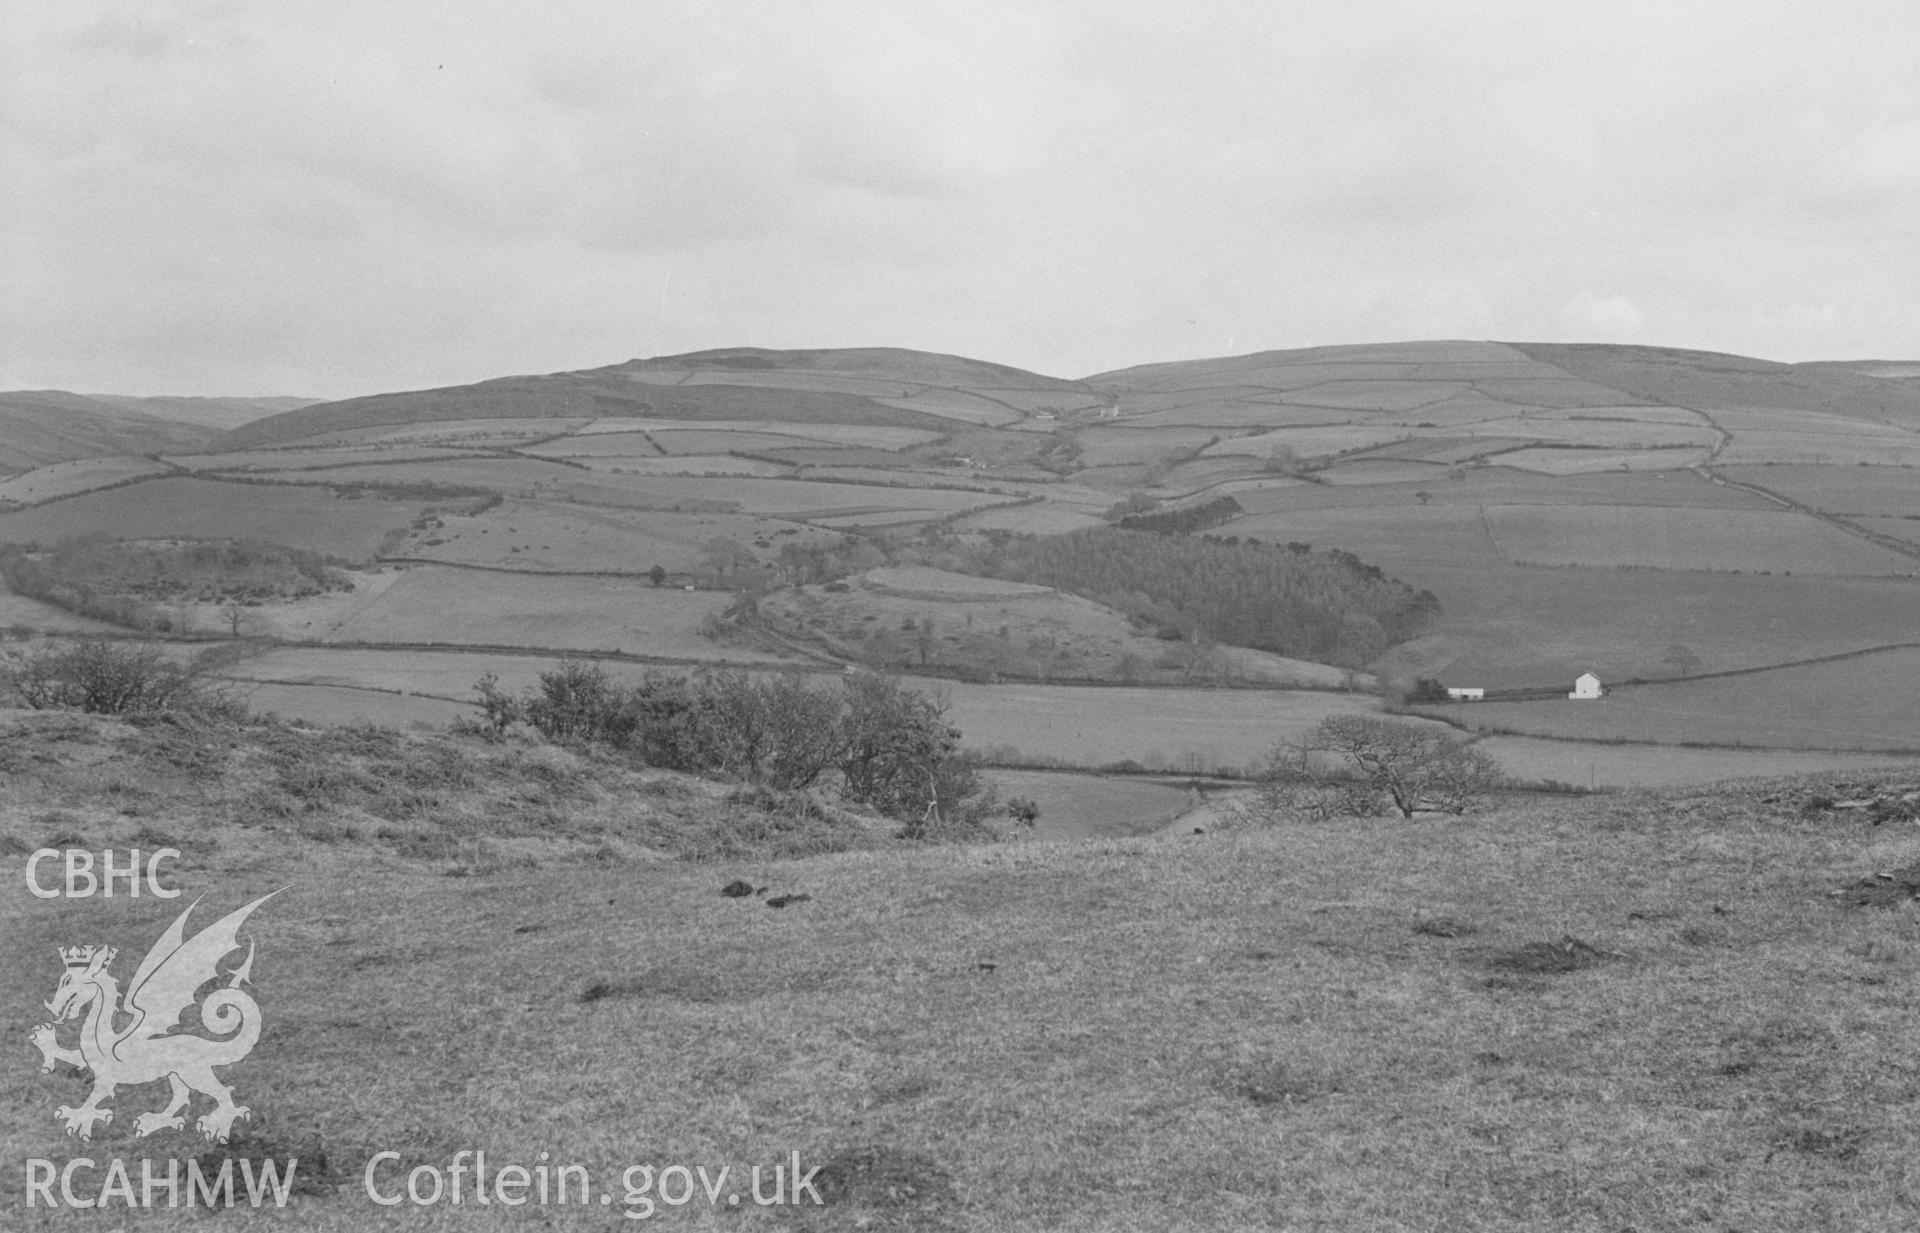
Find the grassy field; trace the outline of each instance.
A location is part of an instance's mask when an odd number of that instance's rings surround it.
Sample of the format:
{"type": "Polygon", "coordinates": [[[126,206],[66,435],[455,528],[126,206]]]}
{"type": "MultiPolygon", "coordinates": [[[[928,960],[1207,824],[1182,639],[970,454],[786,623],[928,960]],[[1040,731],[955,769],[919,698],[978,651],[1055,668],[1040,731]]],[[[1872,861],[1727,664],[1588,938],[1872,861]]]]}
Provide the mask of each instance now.
{"type": "Polygon", "coordinates": [[[1558,700],[1540,702],[1461,705],[1432,711],[1477,728],[1493,728],[1549,736],[1670,743],[1697,741],[1758,746],[1844,750],[1920,749],[1920,649],[1907,649],[1729,677],[1623,686],[1597,702],[1558,700]]]}
{"type": "Polygon", "coordinates": [[[1716,467],[1714,471],[1732,481],[1757,485],[1814,508],[1842,515],[1889,516],[1920,515],[1920,471],[1912,467],[1877,466],[1864,468],[1840,468],[1828,466],[1781,465],[1750,467],[1716,467]]]}
{"type": "Polygon", "coordinates": [[[760,477],[782,477],[794,474],[794,465],[723,455],[691,455],[620,457],[596,457],[579,460],[591,471],[602,474],[654,476],[658,475],[760,477]]]}
{"type": "Polygon", "coordinates": [[[443,730],[458,719],[474,717],[474,708],[461,703],[395,692],[391,686],[367,687],[267,682],[236,684],[235,693],[256,715],[275,715],[312,724],[341,725],[373,725],[390,728],[443,730]]]}
{"type": "MultiPolygon", "coordinates": [[[[502,417],[430,420],[411,423],[374,423],[361,427],[320,433],[313,436],[274,442],[278,448],[304,448],[355,445],[373,446],[411,444],[446,445],[469,447],[505,446],[581,429],[597,421],[584,417],[502,417]]],[[[615,422],[631,424],[636,421],[624,420],[615,422]]]]}
{"type": "MultiPolygon", "coordinates": [[[[675,1227],[738,1228],[724,1197],[750,1170],[799,1153],[827,1204],[759,1213],[782,1227],[1006,1230],[1311,1228],[1533,1230],[1906,1228],[1919,1205],[1910,1162],[1920,1145],[1910,1086],[1920,1047],[1907,1029],[1920,936],[1913,912],[1840,908],[1829,892],[1920,856],[1920,839],[1843,814],[1800,812],[1832,780],[1578,802],[1528,802],[1478,818],[1306,826],[1149,839],[852,852],[804,859],[648,860],[644,845],[707,806],[697,787],[594,769],[554,752],[485,753],[406,765],[465,765],[477,785],[381,838],[363,814],[334,804],[284,819],[245,810],[253,782],[153,774],[153,753],[41,741],[62,759],[0,799],[9,860],[48,841],[122,847],[186,838],[175,872],[203,918],[284,886],[249,922],[264,1035],[229,1077],[253,1112],[231,1146],[243,1158],[299,1156],[300,1185],[276,1223],[288,1228],[524,1227],[530,1215],[563,1227],[610,1228],[631,1201],[618,1182],[627,1165],[729,1167],[735,1182],[673,1214],[675,1227]],[[362,1187],[366,1163],[382,1149],[443,1171],[458,1151],[485,1150],[490,1164],[580,1163],[608,1206],[478,1207],[449,1208],[376,1207],[362,1187]],[[781,912],[716,892],[734,878],[811,898],[781,912]],[[546,796],[508,811],[517,773],[546,796]],[[441,816],[485,824],[460,835],[441,816]]],[[[38,900],[13,876],[0,896],[8,937],[0,981],[38,1002],[60,975],[50,948],[84,942],[121,946],[124,970],[179,911],[176,902],[38,900]]],[[[83,1090],[70,1074],[40,1076],[23,1061],[2,1091],[9,1158],[194,1157],[205,1145],[179,1131],[133,1140],[132,1114],[155,1106],[153,1087],[123,1088],[117,1117],[87,1146],[61,1136],[50,1112],[83,1090]]],[[[72,1215],[19,1207],[15,1228],[63,1229],[72,1215]]],[[[141,1227],[199,1228],[202,1215],[160,1210],[141,1227]]]]}
{"type": "Polygon", "coordinates": [[[1706,480],[1693,473],[1544,476],[1500,465],[1466,468],[1449,475],[1429,475],[1421,482],[1357,492],[1312,484],[1280,484],[1235,494],[1248,513],[1348,507],[1359,505],[1500,505],[1651,506],[1685,508],[1778,510],[1778,504],[1756,494],[1706,480]]]}
{"type": "Polygon", "coordinates": [[[1772,463],[1871,467],[1875,466],[1920,467],[1920,434],[1890,432],[1884,435],[1751,431],[1736,431],[1733,442],[1717,456],[1717,462],[1730,466],[1772,463]]]}
{"type": "Polygon", "coordinates": [[[984,773],[999,788],[1003,798],[1022,798],[1032,801],[1040,810],[1031,838],[1046,842],[1125,838],[1153,833],[1192,807],[1199,799],[1182,786],[1141,778],[1096,776],[993,768],[984,773]]]}
{"type": "Polygon", "coordinates": [[[460,451],[441,447],[382,444],[384,445],[323,447],[295,449],[287,448],[166,456],[167,463],[194,472],[217,471],[291,471],[320,469],[361,464],[390,464],[459,459],[470,456],[460,451]]]}
{"type": "Polygon", "coordinates": [[[1339,547],[1397,575],[1404,565],[1419,565],[1443,577],[1462,567],[1506,565],[1507,559],[1490,537],[1479,508],[1463,505],[1408,506],[1396,503],[1381,505],[1360,504],[1339,508],[1290,510],[1244,515],[1223,525],[1215,532],[1278,543],[1304,542],[1320,548],[1339,547]]]}
{"type": "Polygon", "coordinates": [[[678,576],[706,567],[705,544],[722,537],[769,552],[788,542],[804,544],[838,539],[837,535],[781,520],[747,515],[608,510],[558,502],[510,500],[477,516],[442,516],[439,525],[412,533],[395,553],[455,562],[540,569],[645,573],[657,564],[678,576]]]}
{"type": "Polygon", "coordinates": [[[766,660],[770,655],[725,648],[699,636],[702,623],[725,608],[732,598],[728,593],[657,588],[644,580],[566,576],[542,577],[454,567],[418,566],[409,568],[379,599],[343,621],[327,635],[333,641],[474,644],[585,650],[612,650],[647,656],[766,660]]]}
{"type": "Polygon", "coordinates": [[[724,440],[740,436],[764,436],[867,446],[884,449],[901,449],[934,440],[945,433],[924,429],[863,424],[809,423],[771,420],[713,421],[652,418],[644,420],[598,420],[571,432],[569,440],[583,441],[601,435],[632,435],[642,430],[660,439],[678,438],[724,440]]]}
{"type": "Polygon", "coordinates": [[[170,468],[145,457],[116,455],[49,464],[0,479],[0,506],[11,504],[26,506],[122,483],[143,476],[169,473],[170,468]]]}
{"type": "Polygon", "coordinates": [[[1909,756],[1820,750],[1750,750],[1679,747],[1655,744],[1614,744],[1504,735],[1487,737],[1478,744],[1497,759],[1505,773],[1525,783],[1555,782],[1597,789],[1659,789],[1701,785],[1795,773],[1866,774],[1900,767],[1912,772],[1917,760],[1909,756]]]}
{"type": "MultiPolygon", "coordinates": [[[[1760,666],[1914,640],[1913,612],[1920,592],[1912,580],[1731,575],[1631,570],[1601,572],[1517,567],[1481,567],[1402,560],[1388,568],[1413,586],[1435,588],[1444,603],[1440,623],[1430,635],[1393,651],[1382,668],[1445,678],[1448,684],[1522,687],[1556,683],[1592,666],[1605,680],[1672,675],[1663,661],[1675,643],[1692,650],[1706,672],[1760,666]]],[[[1789,712],[1796,703],[1789,695],[1776,704],[1789,712]]]]}
{"type": "Polygon", "coordinates": [[[1298,736],[1328,715],[1373,713],[1372,700],[1358,695],[1312,692],[1022,685],[951,684],[942,687],[952,706],[950,714],[971,748],[986,749],[1009,746],[1030,757],[1073,767],[1098,767],[1131,759],[1150,770],[1200,771],[1261,764],[1277,742],[1298,736]]]}
{"type": "Polygon", "coordinates": [[[471,651],[383,651],[354,648],[301,646],[268,648],[233,665],[227,672],[233,679],[299,687],[340,687],[360,691],[384,689],[469,703],[475,699],[474,682],[490,673],[499,679],[503,688],[520,693],[535,686],[539,674],[556,666],[561,655],[513,655],[471,651]]]}
{"type": "MultiPolygon", "coordinates": [[[[376,498],[340,499],[323,487],[229,483],[193,478],[161,478],[67,499],[48,506],[0,514],[0,541],[50,543],[66,537],[99,534],[114,538],[219,538],[245,536],[353,560],[369,558],[388,532],[409,525],[429,503],[422,501],[392,501],[376,498]]],[[[393,471],[380,468],[387,482],[395,478],[393,471]]]]}
{"type": "Polygon", "coordinates": [[[1524,448],[1502,453],[1498,459],[1501,465],[1557,476],[1632,471],[1667,471],[1696,466],[1708,460],[1709,452],[1705,448],[1616,450],[1567,447],[1524,448]]]}
{"type": "Polygon", "coordinates": [[[1498,553],[1519,564],[1615,569],[1624,567],[1673,570],[1796,573],[1835,575],[1903,575],[1914,571],[1913,561],[1804,514],[1789,511],[1759,512],[1639,507],[1492,507],[1484,513],[1498,553]]]}

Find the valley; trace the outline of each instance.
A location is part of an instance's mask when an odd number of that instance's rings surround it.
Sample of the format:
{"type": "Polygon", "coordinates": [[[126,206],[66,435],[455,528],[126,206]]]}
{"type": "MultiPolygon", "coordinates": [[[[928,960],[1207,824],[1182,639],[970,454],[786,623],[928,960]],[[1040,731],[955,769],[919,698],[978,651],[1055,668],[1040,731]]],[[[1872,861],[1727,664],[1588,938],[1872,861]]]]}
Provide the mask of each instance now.
{"type": "MultiPolygon", "coordinates": [[[[620,672],[724,665],[829,674],[855,664],[904,673],[950,698],[968,745],[994,764],[1072,770],[1252,774],[1274,743],[1329,715],[1391,709],[1416,680],[1553,697],[1419,708],[1425,718],[1484,735],[1524,779],[1604,787],[1701,781],[1794,766],[1859,765],[1920,750],[1913,646],[1920,637],[1920,392],[1908,370],[1786,364],[1652,348],[1420,341],[1154,364],[1067,381],[957,357],[881,349],[798,352],[728,349],[442,389],[285,407],[224,429],[183,424],[128,452],[125,407],[98,457],[70,457],[0,477],[0,544],[42,549],[78,535],[132,541],[254,538],[325,556],[352,589],[231,606],[178,594],[154,603],[148,631],[196,643],[241,637],[248,648],[227,670],[263,710],[404,724],[443,722],[470,707],[482,671],[525,685],[565,654],[593,655],[620,672]],[[1190,536],[1351,558],[1439,604],[1412,636],[1367,634],[1365,657],[1318,663],[1212,638],[1165,579],[1090,595],[987,576],[1004,546],[1133,519],[1148,527],[1213,502],[1222,509],[1190,536]],[[1609,689],[1598,701],[1567,702],[1568,682],[1591,669],[1609,689]]],[[[17,639],[90,624],[24,595],[1,596],[17,639]]]]}

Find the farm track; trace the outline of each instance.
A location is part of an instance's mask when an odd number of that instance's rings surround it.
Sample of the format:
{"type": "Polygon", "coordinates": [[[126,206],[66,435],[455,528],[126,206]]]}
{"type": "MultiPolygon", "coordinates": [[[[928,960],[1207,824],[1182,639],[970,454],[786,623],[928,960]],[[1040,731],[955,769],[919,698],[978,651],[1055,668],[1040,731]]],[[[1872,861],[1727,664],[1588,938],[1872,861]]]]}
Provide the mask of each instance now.
{"type": "Polygon", "coordinates": [[[775,662],[728,660],[721,658],[678,656],[656,656],[616,650],[596,649],[558,649],[544,646],[509,644],[378,641],[366,640],[327,640],[303,638],[266,640],[270,649],[296,649],[326,651],[364,651],[491,655],[499,655],[541,659],[573,659],[671,666],[721,666],[757,671],[841,671],[839,662],[815,666],[775,662]]]}
{"type": "Polygon", "coordinates": [[[571,577],[616,578],[630,580],[650,580],[648,571],[630,571],[538,569],[408,556],[378,556],[374,558],[376,564],[427,566],[523,576],[546,577],[571,577]]]}

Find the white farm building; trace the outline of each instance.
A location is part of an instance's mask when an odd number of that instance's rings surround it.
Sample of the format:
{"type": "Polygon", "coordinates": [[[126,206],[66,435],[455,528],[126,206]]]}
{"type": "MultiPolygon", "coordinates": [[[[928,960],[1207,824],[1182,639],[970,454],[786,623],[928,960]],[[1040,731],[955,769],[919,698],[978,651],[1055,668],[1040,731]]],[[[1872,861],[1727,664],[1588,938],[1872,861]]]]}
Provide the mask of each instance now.
{"type": "Polygon", "coordinates": [[[1572,692],[1567,695],[1570,700],[1598,699],[1603,695],[1601,680],[1591,670],[1582,674],[1575,680],[1572,692]]]}

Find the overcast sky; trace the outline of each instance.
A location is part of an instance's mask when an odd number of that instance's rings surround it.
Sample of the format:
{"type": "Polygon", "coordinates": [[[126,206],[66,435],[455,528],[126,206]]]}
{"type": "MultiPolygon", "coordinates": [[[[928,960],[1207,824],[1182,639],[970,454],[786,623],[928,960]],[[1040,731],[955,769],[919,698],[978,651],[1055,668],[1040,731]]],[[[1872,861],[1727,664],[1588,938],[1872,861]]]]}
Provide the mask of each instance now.
{"type": "Polygon", "coordinates": [[[1914,0],[1775,0],[1083,3],[520,0],[0,0],[0,387],[115,392],[340,396],[588,366],[706,347],[892,345],[958,353],[1070,377],[1135,363],[1319,344],[1434,338],[1641,342],[1799,359],[1920,357],[1920,14],[1914,0]]]}

